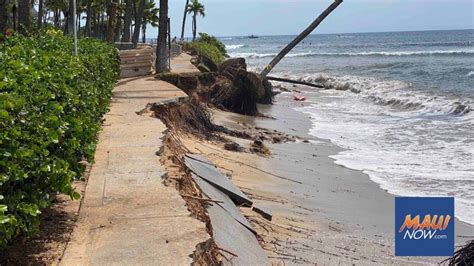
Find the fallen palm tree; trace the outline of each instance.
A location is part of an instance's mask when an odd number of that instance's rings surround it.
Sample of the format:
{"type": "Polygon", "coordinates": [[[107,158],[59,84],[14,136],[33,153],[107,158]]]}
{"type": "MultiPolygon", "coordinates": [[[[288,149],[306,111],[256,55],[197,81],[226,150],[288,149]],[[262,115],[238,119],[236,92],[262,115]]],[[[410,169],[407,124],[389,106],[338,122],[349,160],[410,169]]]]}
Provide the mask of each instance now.
{"type": "Polygon", "coordinates": [[[195,100],[208,103],[218,108],[246,115],[254,115],[258,114],[257,103],[268,104],[272,103],[273,98],[272,87],[268,80],[262,81],[257,73],[247,71],[247,66],[244,58],[234,58],[226,61],[218,67],[217,72],[191,73],[184,74],[170,73],[157,74],[156,78],[170,83],[178,87],[195,100]]]}
{"type": "Polygon", "coordinates": [[[284,78],[275,77],[271,77],[267,76],[267,79],[273,81],[285,82],[290,83],[302,85],[319,88],[325,88],[324,86],[317,84],[301,81],[288,79],[284,78]]]}

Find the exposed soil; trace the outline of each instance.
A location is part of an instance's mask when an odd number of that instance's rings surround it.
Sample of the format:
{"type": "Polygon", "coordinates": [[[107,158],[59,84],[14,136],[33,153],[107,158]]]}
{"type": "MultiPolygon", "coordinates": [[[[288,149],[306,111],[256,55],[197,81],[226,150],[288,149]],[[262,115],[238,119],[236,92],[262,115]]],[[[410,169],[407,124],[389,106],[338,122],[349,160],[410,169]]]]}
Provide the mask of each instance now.
{"type": "MultiPolygon", "coordinates": [[[[243,130],[233,130],[213,123],[211,113],[205,104],[192,101],[185,103],[175,103],[153,107],[154,114],[169,128],[164,137],[164,147],[158,153],[160,160],[167,172],[164,182],[168,185],[174,185],[186,202],[188,208],[194,217],[206,223],[207,231],[212,237],[212,227],[205,207],[208,202],[204,201],[200,190],[193,180],[189,171],[185,166],[183,157],[188,152],[196,153],[196,150],[190,151],[182,141],[191,139],[196,143],[206,143],[211,146],[216,146],[220,149],[244,153],[254,153],[258,156],[268,157],[272,152],[265,146],[264,142],[278,143],[282,142],[295,141],[296,138],[279,132],[261,128],[245,126],[243,130]],[[242,139],[250,144],[243,147],[232,139],[242,139]]],[[[217,265],[222,259],[219,249],[212,240],[197,245],[194,255],[195,265],[217,265]]],[[[256,217],[250,220],[256,225],[256,217]]],[[[263,246],[268,249],[268,245],[262,242],[263,246]]],[[[262,221],[259,226],[264,226],[262,221]]]]}

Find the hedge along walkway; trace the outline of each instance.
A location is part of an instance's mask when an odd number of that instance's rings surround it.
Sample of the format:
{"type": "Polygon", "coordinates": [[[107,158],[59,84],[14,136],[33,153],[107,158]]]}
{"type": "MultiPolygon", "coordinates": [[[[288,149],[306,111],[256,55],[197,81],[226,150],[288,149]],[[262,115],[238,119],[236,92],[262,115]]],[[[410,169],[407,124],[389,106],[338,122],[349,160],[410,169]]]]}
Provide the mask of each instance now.
{"type": "MultiPolygon", "coordinates": [[[[107,115],[97,148],[95,159],[88,182],[78,221],[60,264],[67,265],[132,265],[141,264],[180,265],[192,263],[191,255],[197,244],[210,238],[205,229],[205,224],[191,217],[182,198],[174,187],[166,187],[162,182],[163,168],[156,153],[162,145],[161,138],[166,127],[160,120],[146,115],[142,116],[135,114],[148,104],[186,96],[182,91],[170,84],[157,80],[152,77],[122,79],[115,88],[110,111],[107,115]]],[[[196,70],[189,62],[189,56],[176,57],[177,66],[174,70],[187,72],[196,70]]]]}

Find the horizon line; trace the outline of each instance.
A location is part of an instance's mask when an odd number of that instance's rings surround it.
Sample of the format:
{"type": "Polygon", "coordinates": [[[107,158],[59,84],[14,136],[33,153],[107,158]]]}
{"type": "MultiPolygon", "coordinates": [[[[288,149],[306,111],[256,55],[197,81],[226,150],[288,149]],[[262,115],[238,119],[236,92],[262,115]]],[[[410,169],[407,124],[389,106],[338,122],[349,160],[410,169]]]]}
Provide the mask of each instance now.
{"type": "MultiPolygon", "coordinates": [[[[341,35],[348,34],[359,34],[380,33],[393,33],[414,32],[424,32],[445,31],[465,31],[474,30],[474,28],[466,28],[462,29],[441,29],[419,30],[406,30],[384,31],[377,31],[355,32],[344,32],[322,33],[312,33],[309,35],[333,35],[337,34],[341,35]]],[[[295,36],[299,34],[272,34],[268,35],[255,35],[261,37],[282,36],[295,36]]],[[[244,35],[225,35],[219,36],[215,35],[215,36],[220,38],[225,37],[246,37],[254,34],[250,33],[252,34],[244,35]]]]}

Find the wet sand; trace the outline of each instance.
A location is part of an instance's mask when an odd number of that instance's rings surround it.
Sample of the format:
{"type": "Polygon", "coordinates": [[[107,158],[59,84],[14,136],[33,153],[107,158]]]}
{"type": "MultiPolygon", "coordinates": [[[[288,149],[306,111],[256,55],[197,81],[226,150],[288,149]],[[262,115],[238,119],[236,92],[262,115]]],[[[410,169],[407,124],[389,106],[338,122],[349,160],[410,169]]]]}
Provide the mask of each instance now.
{"type": "MultiPolygon", "coordinates": [[[[264,157],[246,152],[233,152],[224,150],[221,144],[200,141],[190,138],[183,139],[184,144],[193,152],[205,154],[247,194],[258,204],[273,211],[273,221],[267,221],[257,214],[242,208],[262,238],[262,244],[273,262],[287,265],[292,263],[345,264],[411,264],[415,263],[432,264],[442,261],[442,257],[429,258],[403,257],[394,257],[394,196],[383,190],[366,175],[360,171],[351,170],[335,164],[329,156],[342,150],[328,141],[315,138],[307,134],[311,125],[308,116],[292,109],[295,105],[288,95],[278,97],[274,106],[259,106],[262,113],[275,118],[249,117],[213,110],[214,122],[230,128],[249,131],[256,127],[274,130],[301,137],[295,142],[273,144],[265,143],[270,149],[273,155],[264,157]]],[[[457,244],[461,244],[474,237],[474,227],[456,220],[457,244]]],[[[236,138],[231,139],[247,148],[251,141],[236,138]]]]}

